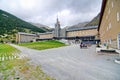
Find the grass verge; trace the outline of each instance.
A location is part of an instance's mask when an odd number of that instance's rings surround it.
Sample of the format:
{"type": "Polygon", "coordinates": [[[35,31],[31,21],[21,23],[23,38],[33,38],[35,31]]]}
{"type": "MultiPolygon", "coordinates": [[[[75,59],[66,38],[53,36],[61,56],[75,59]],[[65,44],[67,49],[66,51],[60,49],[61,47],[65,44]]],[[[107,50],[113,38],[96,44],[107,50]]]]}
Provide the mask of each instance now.
{"type": "Polygon", "coordinates": [[[0,73],[1,71],[0,76],[0,80],[56,80],[47,75],[41,70],[40,66],[34,65],[33,66],[30,62],[29,64],[29,59],[23,58],[25,59],[16,59],[8,61],[0,62],[0,66],[1,64],[0,69],[0,73]]]}
{"type": "Polygon", "coordinates": [[[13,58],[13,56],[17,55],[20,51],[13,47],[7,44],[0,44],[0,60],[1,58],[0,63],[0,80],[56,80],[52,78],[44,73],[41,69],[39,65],[34,65],[31,63],[30,63],[29,59],[25,58],[21,59],[15,58],[13,58]],[[11,57],[12,56],[12,59],[11,57]]]}
{"type": "Polygon", "coordinates": [[[20,51],[13,47],[7,44],[0,44],[0,57],[9,57],[10,56],[17,55],[20,51]]]}
{"type": "Polygon", "coordinates": [[[0,63],[2,61],[15,59],[16,58],[18,57],[18,53],[20,53],[20,51],[13,47],[8,44],[0,44],[0,63]]]}

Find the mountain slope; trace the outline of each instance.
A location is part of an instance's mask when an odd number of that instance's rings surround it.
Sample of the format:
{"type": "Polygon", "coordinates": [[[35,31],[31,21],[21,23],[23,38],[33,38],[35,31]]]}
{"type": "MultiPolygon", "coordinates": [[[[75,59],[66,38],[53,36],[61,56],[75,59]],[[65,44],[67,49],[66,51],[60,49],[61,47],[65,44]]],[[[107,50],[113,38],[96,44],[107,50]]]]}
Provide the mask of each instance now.
{"type": "Polygon", "coordinates": [[[55,29],[48,26],[38,23],[30,23],[33,25],[37,26],[37,27],[42,29],[47,32],[53,32],[54,30],[55,29]]]}
{"type": "Polygon", "coordinates": [[[82,27],[89,23],[90,22],[82,22],[84,23],[79,23],[75,25],[69,27],[66,29],[72,29],[82,27]]]}
{"type": "Polygon", "coordinates": [[[9,13],[2,10],[0,10],[0,35],[7,34],[12,35],[10,34],[14,34],[18,32],[27,32],[31,33],[38,32],[46,32],[44,30],[32,25],[32,24],[29,23],[24,21],[9,13]]]}
{"type": "Polygon", "coordinates": [[[45,25],[38,23],[30,23],[33,25],[44,30],[44,31],[49,32],[51,28],[45,25]]]}
{"type": "Polygon", "coordinates": [[[85,22],[76,24],[76,25],[65,27],[67,30],[71,30],[80,28],[81,27],[93,26],[97,26],[99,22],[99,20],[100,14],[97,15],[97,16],[93,18],[90,22],[85,22]]]}
{"type": "Polygon", "coordinates": [[[100,14],[99,14],[94,18],[87,24],[84,26],[97,26],[99,22],[99,20],[100,14]]]}

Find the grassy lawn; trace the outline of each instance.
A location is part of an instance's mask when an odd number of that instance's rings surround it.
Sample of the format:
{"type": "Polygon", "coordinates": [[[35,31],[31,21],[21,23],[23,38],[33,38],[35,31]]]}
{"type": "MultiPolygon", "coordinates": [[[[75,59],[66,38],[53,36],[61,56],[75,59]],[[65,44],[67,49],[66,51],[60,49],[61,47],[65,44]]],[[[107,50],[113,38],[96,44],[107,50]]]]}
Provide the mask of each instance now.
{"type": "Polygon", "coordinates": [[[2,60],[7,60],[14,57],[17,57],[17,55],[19,52],[16,48],[9,46],[11,45],[5,44],[0,44],[0,62],[2,60]],[[4,58],[5,59],[3,59],[3,58],[4,58]]]}
{"type": "Polygon", "coordinates": [[[44,73],[41,69],[39,65],[32,65],[34,64],[30,63],[30,60],[26,58],[23,58],[21,59],[13,57],[13,56],[17,55],[15,56],[19,56],[17,54],[21,51],[19,51],[15,48],[7,44],[0,44],[0,80],[56,80],[52,78],[44,73]]]}
{"type": "Polygon", "coordinates": [[[65,46],[65,44],[55,40],[51,40],[47,41],[44,41],[38,42],[26,43],[22,43],[18,45],[23,46],[34,49],[41,50],[52,48],[55,48],[65,46]]]}

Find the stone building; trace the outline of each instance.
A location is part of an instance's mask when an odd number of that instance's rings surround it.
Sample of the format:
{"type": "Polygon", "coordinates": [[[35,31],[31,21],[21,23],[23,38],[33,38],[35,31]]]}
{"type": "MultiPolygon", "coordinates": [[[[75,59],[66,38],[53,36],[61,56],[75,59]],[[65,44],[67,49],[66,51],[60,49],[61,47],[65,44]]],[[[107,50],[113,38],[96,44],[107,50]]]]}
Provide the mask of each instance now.
{"type": "Polygon", "coordinates": [[[54,35],[53,32],[48,32],[44,33],[39,33],[38,36],[39,34],[39,39],[37,40],[41,39],[39,40],[48,40],[53,39],[54,35]]]}
{"type": "Polygon", "coordinates": [[[100,16],[100,20],[99,24],[98,29],[100,35],[101,43],[104,44],[108,45],[113,48],[117,48],[120,49],[120,0],[103,0],[102,3],[101,13],[100,16]]]}
{"type": "Polygon", "coordinates": [[[96,41],[100,41],[99,40],[98,36],[97,38],[98,32],[97,30],[98,26],[86,26],[88,27],[83,27],[75,28],[67,30],[66,29],[66,33],[67,39],[79,39],[83,41],[87,41],[96,43],[96,41]]]}
{"type": "Polygon", "coordinates": [[[17,43],[26,42],[31,42],[36,41],[37,38],[38,40],[39,36],[37,34],[33,34],[21,32],[18,32],[16,35],[16,41],[17,43]]]}
{"type": "Polygon", "coordinates": [[[18,43],[23,42],[28,42],[38,40],[36,41],[41,40],[45,40],[58,39],[62,39],[75,40],[90,41],[95,43],[95,42],[100,40],[96,37],[98,33],[97,28],[97,26],[90,26],[77,28],[69,29],[64,29],[66,28],[62,29],[60,27],[60,23],[57,17],[56,21],[55,28],[53,32],[49,32],[43,33],[33,34],[23,33],[19,32],[16,37],[16,40],[18,43]]]}

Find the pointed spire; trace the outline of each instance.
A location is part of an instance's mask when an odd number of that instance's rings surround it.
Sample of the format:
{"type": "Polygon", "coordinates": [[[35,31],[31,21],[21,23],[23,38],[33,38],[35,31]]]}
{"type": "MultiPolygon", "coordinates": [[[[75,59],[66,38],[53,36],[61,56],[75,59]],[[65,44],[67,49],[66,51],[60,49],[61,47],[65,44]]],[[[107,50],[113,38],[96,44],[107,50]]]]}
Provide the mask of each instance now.
{"type": "Polygon", "coordinates": [[[59,22],[58,17],[58,13],[57,16],[57,24],[59,22]]]}
{"type": "Polygon", "coordinates": [[[58,17],[58,13],[57,15],[57,24],[59,24],[60,23],[58,17]]]}

